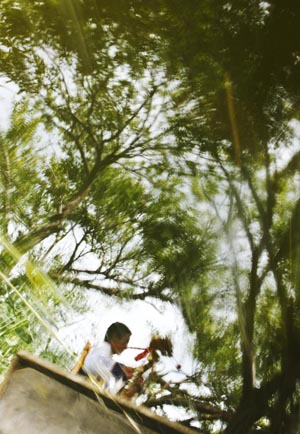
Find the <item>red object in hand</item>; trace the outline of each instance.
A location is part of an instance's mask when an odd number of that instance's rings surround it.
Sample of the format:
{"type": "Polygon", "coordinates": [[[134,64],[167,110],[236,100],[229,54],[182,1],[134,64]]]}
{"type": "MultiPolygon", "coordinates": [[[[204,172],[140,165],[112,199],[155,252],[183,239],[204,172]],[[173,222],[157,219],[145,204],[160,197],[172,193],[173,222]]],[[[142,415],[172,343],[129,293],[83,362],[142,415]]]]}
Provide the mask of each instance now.
{"type": "Polygon", "coordinates": [[[140,360],[147,356],[148,352],[149,354],[149,349],[145,349],[144,351],[140,353],[135,357],[135,361],[139,361],[140,360]]]}

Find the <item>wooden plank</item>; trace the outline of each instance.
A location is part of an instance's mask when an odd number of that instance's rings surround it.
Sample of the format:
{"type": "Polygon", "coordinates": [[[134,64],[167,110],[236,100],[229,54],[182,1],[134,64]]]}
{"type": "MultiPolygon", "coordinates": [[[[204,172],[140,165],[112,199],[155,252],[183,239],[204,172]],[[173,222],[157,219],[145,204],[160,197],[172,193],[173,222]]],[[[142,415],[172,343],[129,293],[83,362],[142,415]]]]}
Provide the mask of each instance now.
{"type": "Polygon", "coordinates": [[[78,360],[75,365],[71,371],[71,373],[76,374],[78,374],[83,367],[84,363],[85,360],[91,348],[91,343],[88,341],[85,346],[78,360]]]}
{"type": "Polygon", "coordinates": [[[25,367],[12,372],[8,381],[7,386],[0,400],[0,432],[4,434],[68,434],[72,433],[97,434],[153,434],[157,432],[139,424],[123,414],[107,408],[103,402],[93,400],[62,383],[30,367],[25,367]]]}
{"type": "MultiPolygon", "coordinates": [[[[29,367],[40,372],[45,375],[96,401],[101,400],[107,408],[129,416],[140,424],[153,430],[158,433],[171,434],[192,434],[199,433],[199,430],[188,428],[157,415],[145,407],[138,406],[124,399],[106,393],[88,380],[81,376],[68,372],[56,365],[43,359],[37,357],[25,351],[19,351],[12,363],[2,387],[6,387],[7,382],[12,372],[18,369],[29,367]]],[[[1,389],[0,396],[1,398],[1,389]]]]}

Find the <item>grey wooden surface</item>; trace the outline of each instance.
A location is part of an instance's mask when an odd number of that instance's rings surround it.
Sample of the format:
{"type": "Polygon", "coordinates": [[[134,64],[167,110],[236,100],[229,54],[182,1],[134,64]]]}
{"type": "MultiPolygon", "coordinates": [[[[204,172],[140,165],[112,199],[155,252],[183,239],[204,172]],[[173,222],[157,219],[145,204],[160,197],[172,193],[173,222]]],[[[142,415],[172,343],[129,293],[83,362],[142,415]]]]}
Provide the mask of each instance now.
{"type": "Polygon", "coordinates": [[[94,434],[98,433],[105,434],[135,434],[139,432],[150,434],[155,433],[148,428],[139,426],[134,421],[130,422],[125,412],[119,413],[106,407],[99,397],[98,401],[92,400],[79,392],[31,368],[27,368],[14,371],[11,375],[0,400],[0,434],[94,434]]]}
{"type": "Polygon", "coordinates": [[[14,358],[3,382],[0,386],[0,434],[137,434],[194,434],[195,430],[188,428],[159,416],[142,406],[137,406],[130,401],[106,394],[84,377],[70,373],[58,366],[24,351],[20,351],[14,358]]]}

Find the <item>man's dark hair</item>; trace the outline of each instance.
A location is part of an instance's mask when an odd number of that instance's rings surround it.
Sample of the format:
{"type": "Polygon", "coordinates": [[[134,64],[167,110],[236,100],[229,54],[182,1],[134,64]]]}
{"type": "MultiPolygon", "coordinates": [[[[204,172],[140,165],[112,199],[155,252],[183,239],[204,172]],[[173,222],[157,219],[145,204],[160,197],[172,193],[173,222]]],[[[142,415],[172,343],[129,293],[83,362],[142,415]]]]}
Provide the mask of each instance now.
{"type": "Polygon", "coordinates": [[[115,322],[109,326],[106,332],[104,340],[106,342],[110,342],[111,338],[114,337],[121,338],[126,335],[130,335],[132,334],[129,328],[124,324],[119,322],[115,322]]]}

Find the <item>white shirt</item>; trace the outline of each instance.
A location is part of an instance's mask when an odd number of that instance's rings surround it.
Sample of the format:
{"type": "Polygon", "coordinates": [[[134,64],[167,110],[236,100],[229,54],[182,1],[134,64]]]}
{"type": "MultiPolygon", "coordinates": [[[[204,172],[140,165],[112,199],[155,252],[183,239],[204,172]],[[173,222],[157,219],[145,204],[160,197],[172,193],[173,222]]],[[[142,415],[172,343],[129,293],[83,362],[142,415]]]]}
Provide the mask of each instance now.
{"type": "Polygon", "coordinates": [[[117,379],[112,375],[111,371],[117,360],[114,360],[110,344],[104,341],[100,346],[94,347],[90,350],[86,357],[83,367],[83,369],[87,374],[95,376],[100,376],[104,381],[104,385],[103,387],[112,393],[117,393],[123,385],[124,383],[122,379],[117,379]]]}
{"type": "Polygon", "coordinates": [[[86,373],[92,375],[101,376],[107,383],[111,377],[111,370],[114,366],[115,362],[112,357],[113,356],[110,344],[104,341],[100,346],[94,347],[90,350],[86,357],[83,368],[86,373]]]}

